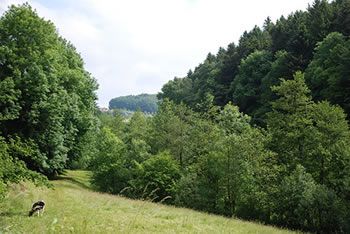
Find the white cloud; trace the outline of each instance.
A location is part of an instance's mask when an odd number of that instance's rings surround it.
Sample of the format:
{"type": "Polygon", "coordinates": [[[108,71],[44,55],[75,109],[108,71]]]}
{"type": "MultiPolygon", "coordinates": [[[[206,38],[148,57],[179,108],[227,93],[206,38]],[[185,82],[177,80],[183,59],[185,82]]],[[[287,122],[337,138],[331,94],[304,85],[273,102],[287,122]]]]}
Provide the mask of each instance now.
{"type": "MultiPolygon", "coordinates": [[[[51,20],[58,27],[60,34],[75,45],[86,63],[86,68],[97,79],[100,86],[98,93],[100,106],[107,106],[110,99],[122,95],[135,94],[147,92],[152,93],[158,92],[164,83],[176,76],[181,77],[204,60],[208,52],[216,53],[220,46],[225,47],[232,42],[238,42],[239,36],[246,30],[251,30],[255,25],[262,26],[264,21],[269,15],[274,22],[282,15],[287,15],[296,10],[305,10],[312,0],[296,0],[292,1],[270,0],[261,1],[257,0],[234,1],[230,0],[130,0],[126,1],[118,0],[114,1],[106,0],[53,0],[49,1],[39,0],[28,0],[30,4],[37,9],[39,15],[51,20]]],[[[0,12],[4,11],[11,2],[17,4],[26,0],[0,0],[0,12]]]]}
{"type": "Polygon", "coordinates": [[[17,5],[22,2],[24,1],[18,0],[0,0],[0,12],[2,12],[8,9],[8,6],[13,5],[11,4],[17,5]]]}

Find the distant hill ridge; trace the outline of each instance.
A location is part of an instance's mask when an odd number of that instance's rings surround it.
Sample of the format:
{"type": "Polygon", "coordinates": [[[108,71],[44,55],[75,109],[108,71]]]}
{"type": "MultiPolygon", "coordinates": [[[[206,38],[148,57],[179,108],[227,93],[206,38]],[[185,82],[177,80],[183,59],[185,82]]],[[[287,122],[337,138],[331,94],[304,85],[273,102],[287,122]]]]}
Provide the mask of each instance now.
{"type": "Polygon", "coordinates": [[[143,113],[144,112],[153,113],[157,111],[158,107],[158,100],[156,96],[156,94],[141,94],[139,95],[134,95],[122,96],[111,99],[109,103],[109,109],[113,109],[115,108],[120,109],[124,109],[132,111],[136,111],[139,107],[143,113]]]}

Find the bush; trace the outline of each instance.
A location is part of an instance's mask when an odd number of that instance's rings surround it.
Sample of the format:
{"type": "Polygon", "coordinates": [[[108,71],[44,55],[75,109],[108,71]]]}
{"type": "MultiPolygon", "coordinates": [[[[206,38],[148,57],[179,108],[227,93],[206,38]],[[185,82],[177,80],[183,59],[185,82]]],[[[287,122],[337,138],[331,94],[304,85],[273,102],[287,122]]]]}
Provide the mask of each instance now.
{"type": "Polygon", "coordinates": [[[201,197],[198,190],[199,190],[196,174],[192,174],[188,173],[190,174],[184,175],[182,176],[177,183],[176,189],[176,193],[175,204],[178,206],[196,209],[200,209],[199,205],[200,203],[201,197]]]}
{"type": "Polygon", "coordinates": [[[304,167],[298,165],[291,175],[285,178],[281,185],[277,200],[277,205],[278,209],[276,219],[274,221],[281,225],[292,228],[321,233],[328,233],[343,232],[345,228],[346,212],[341,200],[336,194],[335,192],[322,185],[316,184],[311,175],[305,171],[304,167]]]}
{"type": "Polygon", "coordinates": [[[167,203],[175,203],[173,202],[176,192],[176,184],[180,177],[180,170],[178,166],[169,153],[165,152],[161,152],[140,164],[135,161],[136,165],[135,178],[131,182],[136,192],[136,196],[140,198],[148,198],[154,201],[158,202],[163,200],[167,203]]]}
{"type": "Polygon", "coordinates": [[[7,141],[4,138],[0,137],[0,200],[3,199],[8,191],[7,186],[8,183],[19,183],[24,180],[29,180],[33,182],[37,185],[49,185],[47,178],[41,174],[30,170],[27,168],[24,161],[18,159],[16,156],[19,152],[27,158],[30,159],[35,159],[37,156],[37,151],[31,147],[32,145],[22,141],[19,137],[11,138],[7,141]]]}
{"type": "Polygon", "coordinates": [[[119,194],[130,185],[128,183],[131,178],[131,174],[129,169],[125,167],[125,166],[122,162],[118,161],[115,161],[117,162],[108,165],[104,165],[100,167],[98,171],[94,171],[92,179],[94,185],[95,184],[99,189],[99,191],[106,192],[114,194],[119,194]]]}

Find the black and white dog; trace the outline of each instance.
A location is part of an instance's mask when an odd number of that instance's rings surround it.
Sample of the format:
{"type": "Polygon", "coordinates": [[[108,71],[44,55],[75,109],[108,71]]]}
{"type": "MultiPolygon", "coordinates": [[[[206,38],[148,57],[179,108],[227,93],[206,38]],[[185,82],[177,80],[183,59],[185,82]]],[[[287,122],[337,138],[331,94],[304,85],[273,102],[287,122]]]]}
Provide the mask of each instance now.
{"type": "Polygon", "coordinates": [[[37,211],[39,217],[40,210],[41,211],[42,211],[41,215],[42,217],[45,209],[45,203],[42,199],[41,201],[39,201],[33,204],[31,211],[29,212],[29,216],[32,216],[35,211],[37,211]]]}

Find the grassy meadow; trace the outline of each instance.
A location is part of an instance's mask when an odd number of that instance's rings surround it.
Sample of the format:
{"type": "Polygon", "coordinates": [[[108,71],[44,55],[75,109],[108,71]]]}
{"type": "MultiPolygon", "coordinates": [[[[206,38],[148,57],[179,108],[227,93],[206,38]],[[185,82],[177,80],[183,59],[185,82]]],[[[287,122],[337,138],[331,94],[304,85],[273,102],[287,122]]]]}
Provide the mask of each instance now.
{"type": "Polygon", "coordinates": [[[179,208],[143,201],[130,200],[122,197],[94,192],[89,182],[89,172],[83,171],[67,171],[65,175],[57,180],[52,181],[54,188],[37,188],[30,184],[18,185],[12,189],[5,201],[0,204],[0,233],[270,233],[292,233],[291,231],[283,230],[272,227],[250,222],[197,212],[187,209],[179,208]],[[43,200],[47,203],[43,217],[35,215],[28,217],[28,213],[33,202],[43,200]]]}

